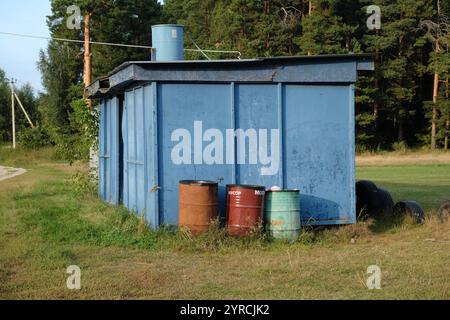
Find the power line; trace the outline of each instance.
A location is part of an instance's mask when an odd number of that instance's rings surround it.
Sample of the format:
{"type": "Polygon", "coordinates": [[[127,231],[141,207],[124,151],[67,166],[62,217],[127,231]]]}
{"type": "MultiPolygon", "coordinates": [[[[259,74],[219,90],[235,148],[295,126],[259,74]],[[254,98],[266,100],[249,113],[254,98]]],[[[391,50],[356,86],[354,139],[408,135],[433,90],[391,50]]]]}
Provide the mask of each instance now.
{"type": "MultiPolygon", "coordinates": [[[[82,40],[69,39],[63,38],[39,36],[23,34],[14,33],[6,32],[1,32],[0,30],[0,34],[18,37],[29,38],[47,40],[54,40],[64,42],[79,43],[83,44],[86,43],[82,40]]],[[[117,43],[101,42],[93,41],[89,41],[90,44],[99,45],[104,45],[120,47],[140,48],[143,49],[153,49],[153,47],[147,46],[137,45],[123,44],[117,43]]]]}
{"type": "MultiPolygon", "coordinates": [[[[52,40],[64,42],[85,44],[84,40],[79,40],[63,38],[39,36],[24,34],[5,32],[0,31],[0,35],[4,35],[27,38],[46,40],[52,40]]],[[[156,49],[150,46],[136,45],[116,43],[104,42],[93,41],[89,41],[90,44],[99,45],[103,45],[119,47],[123,47],[145,49],[156,49]]],[[[200,52],[204,55],[209,59],[204,53],[206,52],[211,53],[221,53],[236,54],[238,57],[238,59],[241,59],[241,52],[237,51],[225,50],[215,50],[201,49],[194,43],[198,49],[184,49],[185,51],[190,52],[200,52]]]]}

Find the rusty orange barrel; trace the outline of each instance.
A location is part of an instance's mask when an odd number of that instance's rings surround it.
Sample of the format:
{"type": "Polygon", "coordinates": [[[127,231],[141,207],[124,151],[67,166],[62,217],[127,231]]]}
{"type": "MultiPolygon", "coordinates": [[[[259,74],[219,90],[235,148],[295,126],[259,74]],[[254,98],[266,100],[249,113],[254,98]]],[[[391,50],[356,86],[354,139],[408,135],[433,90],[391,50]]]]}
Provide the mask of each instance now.
{"type": "Polygon", "coordinates": [[[179,182],[179,228],[187,228],[195,235],[196,235],[206,232],[209,228],[213,220],[217,219],[218,215],[218,183],[211,181],[202,181],[187,180],[179,182]]]}
{"type": "Polygon", "coordinates": [[[264,204],[265,186],[238,185],[227,185],[227,224],[228,234],[234,236],[243,236],[248,235],[250,231],[254,230],[262,220],[263,216],[264,204]]]}

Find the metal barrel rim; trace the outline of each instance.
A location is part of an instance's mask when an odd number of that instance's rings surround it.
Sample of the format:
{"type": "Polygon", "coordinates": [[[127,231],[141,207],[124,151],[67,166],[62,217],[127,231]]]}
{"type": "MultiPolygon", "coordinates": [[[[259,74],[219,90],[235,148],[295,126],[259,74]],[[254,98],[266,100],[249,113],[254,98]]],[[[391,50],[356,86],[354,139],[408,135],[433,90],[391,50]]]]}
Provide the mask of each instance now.
{"type": "Polygon", "coordinates": [[[206,180],[183,180],[179,182],[180,184],[194,186],[211,186],[218,185],[218,182],[206,180]]]}
{"type": "Polygon", "coordinates": [[[294,189],[278,190],[273,190],[269,189],[265,191],[268,193],[300,193],[300,190],[298,189],[294,189]]]}
{"type": "Polygon", "coordinates": [[[254,185],[236,184],[230,184],[226,186],[228,190],[229,188],[242,189],[250,189],[257,190],[266,191],[266,189],[264,186],[258,185],[254,185]]]}

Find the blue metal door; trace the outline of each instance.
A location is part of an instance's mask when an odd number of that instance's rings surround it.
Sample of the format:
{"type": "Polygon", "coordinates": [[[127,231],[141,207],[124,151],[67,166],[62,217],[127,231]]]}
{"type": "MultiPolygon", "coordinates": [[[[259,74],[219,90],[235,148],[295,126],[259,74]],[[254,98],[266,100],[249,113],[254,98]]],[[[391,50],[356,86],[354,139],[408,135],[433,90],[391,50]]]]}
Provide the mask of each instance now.
{"type": "Polygon", "coordinates": [[[99,144],[99,194],[102,199],[112,204],[118,205],[120,200],[119,183],[120,176],[119,169],[119,102],[117,98],[112,98],[114,99],[103,100],[100,106],[100,121],[99,144]]]}
{"type": "Polygon", "coordinates": [[[124,177],[124,190],[123,201],[125,206],[130,210],[138,214],[144,214],[146,198],[146,186],[145,163],[145,145],[144,124],[144,110],[143,97],[144,91],[142,86],[131,91],[126,91],[125,96],[124,109],[122,123],[122,128],[124,143],[124,159],[123,163],[124,177]]]}
{"type": "Polygon", "coordinates": [[[148,223],[153,227],[159,227],[159,222],[158,203],[157,199],[158,185],[157,162],[155,150],[157,133],[156,124],[156,111],[155,92],[156,84],[140,86],[126,92],[123,105],[122,128],[123,150],[123,204],[130,210],[140,215],[144,215],[148,223]]]}

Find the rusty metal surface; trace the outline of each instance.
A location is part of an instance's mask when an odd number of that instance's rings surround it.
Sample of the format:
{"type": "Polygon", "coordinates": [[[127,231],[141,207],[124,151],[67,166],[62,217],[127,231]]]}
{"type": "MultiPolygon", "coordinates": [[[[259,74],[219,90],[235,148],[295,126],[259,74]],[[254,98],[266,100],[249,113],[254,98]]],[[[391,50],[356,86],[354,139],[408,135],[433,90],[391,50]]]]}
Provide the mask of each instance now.
{"type": "Polygon", "coordinates": [[[196,235],[206,232],[210,228],[211,224],[218,216],[218,183],[210,181],[180,181],[179,188],[179,228],[187,228],[195,235],[196,235]]]}
{"type": "Polygon", "coordinates": [[[246,236],[262,222],[264,206],[265,187],[261,186],[231,185],[227,185],[227,226],[228,234],[234,236],[246,236]]]}

